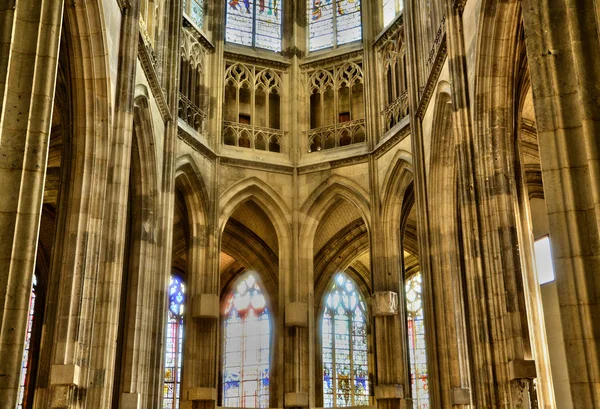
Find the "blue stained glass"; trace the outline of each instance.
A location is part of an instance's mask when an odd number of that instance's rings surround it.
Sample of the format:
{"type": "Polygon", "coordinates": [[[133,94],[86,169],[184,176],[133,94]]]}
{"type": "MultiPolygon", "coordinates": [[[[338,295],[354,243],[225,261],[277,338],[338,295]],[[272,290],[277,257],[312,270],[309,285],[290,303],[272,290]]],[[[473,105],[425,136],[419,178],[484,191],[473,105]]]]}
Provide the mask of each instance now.
{"type": "Polygon", "coordinates": [[[325,297],[325,303],[322,321],[323,394],[323,407],[369,405],[368,361],[367,352],[366,310],[361,294],[356,290],[356,286],[346,274],[340,273],[335,278],[329,292],[325,297]]]}
{"type": "Polygon", "coordinates": [[[252,273],[242,277],[224,302],[224,328],[223,335],[224,339],[223,372],[223,406],[230,407],[264,408],[269,406],[270,346],[270,319],[266,301],[258,282],[252,273]]]}
{"type": "Polygon", "coordinates": [[[163,389],[163,409],[178,409],[181,383],[181,372],[183,349],[183,338],[184,334],[183,321],[185,294],[185,286],[182,279],[172,275],[169,288],[169,303],[166,333],[165,354],[163,389]]]}

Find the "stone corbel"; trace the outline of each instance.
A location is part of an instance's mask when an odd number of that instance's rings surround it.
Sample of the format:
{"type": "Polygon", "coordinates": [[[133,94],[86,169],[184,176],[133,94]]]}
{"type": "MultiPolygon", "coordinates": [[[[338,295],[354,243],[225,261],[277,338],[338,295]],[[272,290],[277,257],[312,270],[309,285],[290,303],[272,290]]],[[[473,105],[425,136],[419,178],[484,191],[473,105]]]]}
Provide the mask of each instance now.
{"type": "Polygon", "coordinates": [[[302,392],[289,392],[285,394],[284,399],[285,403],[285,407],[308,407],[308,393],[302,392]]]}
{"type": "Polygon", "coordinates": [[[452,392],[451,396],[452,400],[452,405],[470,405],[471,403],[470,390],[467,388],[452,388],[452,392]]]}
{"type": "Polygon", "coordinates": [[[403,385],[397,384],[389,384],[387,385],[381,385],[375,386],[375,398],[378,400],[401,399],[404,397],[403,385]]]}
{"type": "Polygon", "coordinates": [[[63,364],[59,365],[52,365],[51,372],[50,381],[52,385],[70,385],[79,386],[80,378],[80,366],[73,364],[63,364]]]}
{"type": "Polygon", "coordinates": [[[299,302],[290,302],[285,305],[285,327],[308,327],[308,304],[299,302]]]}
{"type": "Polygon", "coordinates": [[[381,292],[375,292],[373,299],[373,316],[390,316],[398,314],[398,293],[390,291],[383,291],[381,292]]]}
{"type": "Polygon", "coordinates": [[[214,294],[201,294],[193,296],[192,301],[192,305],[191,312],[193,318],[204,319],[220,319],[220,301],[218,296],[214,294]]]}
{"type": "Polygon", "coordinates": [[[535,360],[527,360],[517,359],[509,362],[509,372],[511,380],[524,379],[535,379],[537,376],[535,364],[535,360]]]}

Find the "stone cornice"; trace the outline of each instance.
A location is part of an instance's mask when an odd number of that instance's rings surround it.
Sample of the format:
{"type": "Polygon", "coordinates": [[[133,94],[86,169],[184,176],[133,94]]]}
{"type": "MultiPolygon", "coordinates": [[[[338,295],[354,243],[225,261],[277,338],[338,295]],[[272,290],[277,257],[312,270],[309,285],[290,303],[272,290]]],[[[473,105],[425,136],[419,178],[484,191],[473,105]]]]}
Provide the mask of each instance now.
{"type": "Polygon", "coordinates": [[[277,173],[292,174],[295,167],[291,166],[274,164],[247,160],[235,158],[221,156],[221,164],[226,164],[226,165],[262,170],[271,171],[277,173]]]}
{"type": "Polygon", "coordinates": [[[351,62],[362,61],[364,52],[362,48],[361,49],[337,54],[333,55],[329,54],[325,55],[321,58],[316,58],[309,61],[304,62],[300,64],[301,69],[305,71],[309,71],[313,69],[324,67],[328,67],[333,66],[341,62],[351,62]]]}
{"type": "Polygon", "coordinates": [[[184,12],[183,14],[183,25],[182,23],[183,28],[190,32],[195,39],[207,50],[214,51],[215,47],[203,31],[194,24],[184,12]]]}
{"type": "Polygon", "coordinates": [[[282,61],[269,59],[267,58],[229,51],[225,51],[223,55],[225,60],[233,61],[255,65],[282,70],[286,70],[290,65],[290,63],[282,61]]]}
{"type": "Polygon", "coordinates": [[[403,29],[404,20],[402,12],[391,24],[391,25],[379,34],[373,43],[373,48],[378,48],[391,38],[397,36],[398,32],[403,29]]]}
{"type": "Polygon", "coordinates": [[[191,147],[193,149],[197,151],[204,156],[209,159],[215,159],[217,156],[215,152],[203,143],[193,135],[188,132],[180,126],[178,126],[178,137],[191,147]]]}
{"type": "Polygon", "coordinates": [[[435,59],[431,68],[427,82],[423,90],[416,113],[416,116],[421,120],[423,120],[424,115],[430,101],[437,85],[438,79],[447,56],[446,32],[444,31],[440,41],[440,45],[435,54],[435,59]]]}
{"type": "Polygon", "coordinates": [[[400,142],[410,135],[410,121],[407,121],[395,134],[386,140],[384,140],[381,144],[377,145],[373,151],[375,158],[378,159],[386,153],[400,142]]]}
{"type": "Polygon", "coordinates": [[[173,119],[170,110],[170,108],[167,102],[166,96],[160,84],[155,68],[155,59],[149,45],[145,42],[141,33],[140,32],[138,46],[138,55],[141,65],[150,87],[151,91],[158,106],[162,118],[165,123],[173,119]]]}

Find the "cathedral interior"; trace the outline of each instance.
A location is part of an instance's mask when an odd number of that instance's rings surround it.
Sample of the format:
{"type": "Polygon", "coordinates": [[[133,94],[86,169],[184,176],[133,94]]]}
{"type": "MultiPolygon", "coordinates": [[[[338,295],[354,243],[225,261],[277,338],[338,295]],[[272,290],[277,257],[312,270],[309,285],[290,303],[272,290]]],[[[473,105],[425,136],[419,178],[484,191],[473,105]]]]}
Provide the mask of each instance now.
{"type": "Polygon", "coordinates": [[[519,409],[600,409],[600,3],[596,0],[0,0],[0,305],[0,409],[197,409],[242,408],[519,409]]]}

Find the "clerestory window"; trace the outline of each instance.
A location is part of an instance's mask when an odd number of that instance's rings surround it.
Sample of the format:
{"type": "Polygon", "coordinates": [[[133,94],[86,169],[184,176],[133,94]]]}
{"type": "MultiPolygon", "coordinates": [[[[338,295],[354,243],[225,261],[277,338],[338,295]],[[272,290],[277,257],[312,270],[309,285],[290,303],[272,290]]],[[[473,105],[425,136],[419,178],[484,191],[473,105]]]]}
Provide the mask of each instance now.
{"type": "Polygon", "coordinates": [[[281,29],[282,13],[281,0],[226,0],[226,42],[278,52],[282,50],[281,39],[281,29]]]}
{"type": "Polygon", "coordinates": [[[308,0],[309,40],[309,51],[315,51],[330,48],[336,48],[337,46],[362,40],[361,7],[361,0],[308,0]]]}
{"type": "Polygon", "coordinates": [[[383,22],[384,27],[390,24],[394,20],[396,16],[402,12],[403,8],[403,0],[383,0],[383,22]]]}

